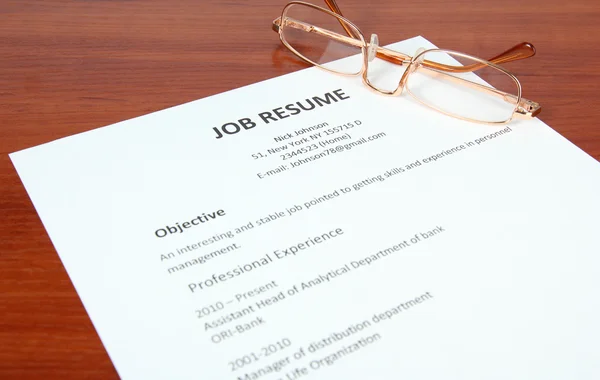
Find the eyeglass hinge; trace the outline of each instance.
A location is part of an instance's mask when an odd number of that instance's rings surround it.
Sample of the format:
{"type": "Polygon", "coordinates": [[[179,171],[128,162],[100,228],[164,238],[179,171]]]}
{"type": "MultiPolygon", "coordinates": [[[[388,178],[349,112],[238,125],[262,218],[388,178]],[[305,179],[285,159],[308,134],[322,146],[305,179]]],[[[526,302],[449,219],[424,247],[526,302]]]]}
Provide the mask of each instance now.
{"type": "Polygon", "coordinates": [[[515,112],[522,115],[529,117],[534,117],[541,112],[541,108],[540,104],[530,100],[522,98],[520,103],[515,112]]]}
{"type": "Polygon", "coordinates": [[[272,23],[272,28],[275,32],[279,33],[280,26],[281,20],[280,16],[279,18],[275,19],[272,23]]]}

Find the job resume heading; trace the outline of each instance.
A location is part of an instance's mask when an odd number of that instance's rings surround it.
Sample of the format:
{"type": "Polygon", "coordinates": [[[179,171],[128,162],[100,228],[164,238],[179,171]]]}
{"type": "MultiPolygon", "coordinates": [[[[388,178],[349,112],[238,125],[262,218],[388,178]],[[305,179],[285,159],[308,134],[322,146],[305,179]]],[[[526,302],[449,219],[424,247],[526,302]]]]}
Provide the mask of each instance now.
{"type": "MultiPolygon", "coordinates": [[[[277,121],[286,118],[299,114],[304,111],[309,111],[344,100],[350,99],[350,96],[344,93],[342,89],[338,89],[325,93],[321,96],[315,96],[267,111],[261,112],[257,115],[264,124],[268,124],[273,121],[277,121]]],[[[239,118],[236,122],[228,122],[224,124],[219,128],[213,126],[213,130],[216,134],[216,139],[220,139],[227,135],[232,135],[244,130],[249,130],[258,126],[250,117],[239,118]]]]}

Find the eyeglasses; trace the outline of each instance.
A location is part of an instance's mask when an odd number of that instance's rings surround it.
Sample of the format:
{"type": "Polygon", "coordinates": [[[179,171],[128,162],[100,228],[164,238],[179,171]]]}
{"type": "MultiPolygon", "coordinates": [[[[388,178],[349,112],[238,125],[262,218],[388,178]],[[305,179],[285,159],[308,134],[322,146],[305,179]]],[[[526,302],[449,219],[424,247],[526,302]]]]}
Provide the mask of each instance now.
{"type": "Polygon", "coordinates": [[[273,21],[273,28],[279,35],[281,42],[291,51],[303,60],[322,69],[338,74],[353,76],[362,75],[363,84],[384,95],[400,95],[404,89],[421,103],[428,107],[452,117],[478,123],[501,125],[510,122],[515,115],[531,118],[540,113],[541,107],[538,103],[522,98],[521,84],[517,78],[499,64],[533,56],[535,52],[533,45],[526,43],[519,44],[488,61],[477,57],[446,49],[419,49],[413,57],[406,54],[378,46],[378,35],[372,34],[368,44],[357,26],[343,16],[334,0],[325,0],[331,11],[302,1],[292,1],[285,6],[281,16],[273,21]]]}

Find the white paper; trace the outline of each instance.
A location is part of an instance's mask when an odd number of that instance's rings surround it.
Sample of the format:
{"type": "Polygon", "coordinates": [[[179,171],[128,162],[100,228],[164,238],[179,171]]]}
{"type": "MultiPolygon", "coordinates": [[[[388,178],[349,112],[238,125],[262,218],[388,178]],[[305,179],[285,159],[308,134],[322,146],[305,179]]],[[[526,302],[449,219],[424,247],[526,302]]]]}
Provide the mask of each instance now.
{"type": "MultiPolygon", "coordinates": [[[[312,68],[11,154],[15,166],[119,374],[126,379],[600,379],[600,297],[600,242],[598,235],[600,164],[538,120],[513,122],[507,130],[455,120],[424,107],[409,96],[385,97],[368,90],[358,78],[341,77],[312,68]],[[284,106],[329,93],[329,104],[293,115],[284,106]],[[249,117],[257,126],[217,139],[213,129],[249,117]],[[266,123],[257,115],[280,107],[290,116],[266,123]]],[[[419,37],[390,46],[407,54],[432,44],[419,37]]]]}

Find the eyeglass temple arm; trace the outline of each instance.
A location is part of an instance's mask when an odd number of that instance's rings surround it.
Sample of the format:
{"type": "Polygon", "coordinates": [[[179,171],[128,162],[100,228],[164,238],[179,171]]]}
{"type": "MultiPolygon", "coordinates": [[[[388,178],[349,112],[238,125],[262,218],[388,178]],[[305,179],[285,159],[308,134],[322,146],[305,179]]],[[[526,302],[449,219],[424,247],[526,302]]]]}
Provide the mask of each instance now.
{"type": "MultiPolygon", "coordinates": [[[[343,16],[341,10],[337,4],[335,0],[325,0],[325,2],[329,9],[333,12],[341,16],[343,16]]],[[[347,24],[342,21],[343,20],[338,19],[338,21],[342,27],[345,31],[347,35],[354,38],[359,39],[359,36],[355,34],[357,33],[350,28],[349,28],[347,24]]]]}
{"type": "Polygon", "coordinates": [[[501,97],[505,101],[517,106],[515,112],[526,117],[533,117],[541,112],[541,106],[539,103],[523,98],[522,97],[517,105],[518,96],[487,86],[462,78],[439,71],[435,69],[425,68],[424,72],[433,75],[439,75],[444,77],[444,79],[455,81],[463,85],[501,97]]]}
{"type": "Polygon", "coordinates": [[[340,15],[341,16],[343,16],[341,10],[337,4],[335,0],[324,0],[326,4],[331,11],[340,15]]]}
{"type": "MultiPolygon", "coordinates": [[[[296,20],[286,18],[286,25],[300,30],[325,36],[348,45],[354,46],[359,48],[363,47],[362,42],[359,38],[349,37],[318,27],[296,20]]],[[[531,57],[535,54],[535,49],[533,45],[527,42],[523,42],[490,59],[490,62],[498,64],[531,57]]],[[[377,57],[392,63],[401,65],[406,64],[410,61],[411,57],[405,54],[382,47],[378,46],[376,53],[377,57]]],[[[423,63],[424,66],[447,72],[472,72],[484,66],[481,64],[473,64],[465,66],[459,66],[447,65],[425,60],[423,63]]],[[[272,27],[274,31],[278,32],[281,24],[281,18],[278,18],[273,21],[272,27]]],[[[340,21],[345,28],[347,31],[347,25],[340,21]]]]}
{"type": "MultiPolygon", "coordinates": [[[[335,0],[325,0],[325,2],[328,8],[333,12],[341,16],[343,16],[341,10],[337,4],[335,0]]],[[[355,34],[345,23],[338,19],[338,20],[343,28],[350,37],[354,37],[356,38],[355,34]]]]}

